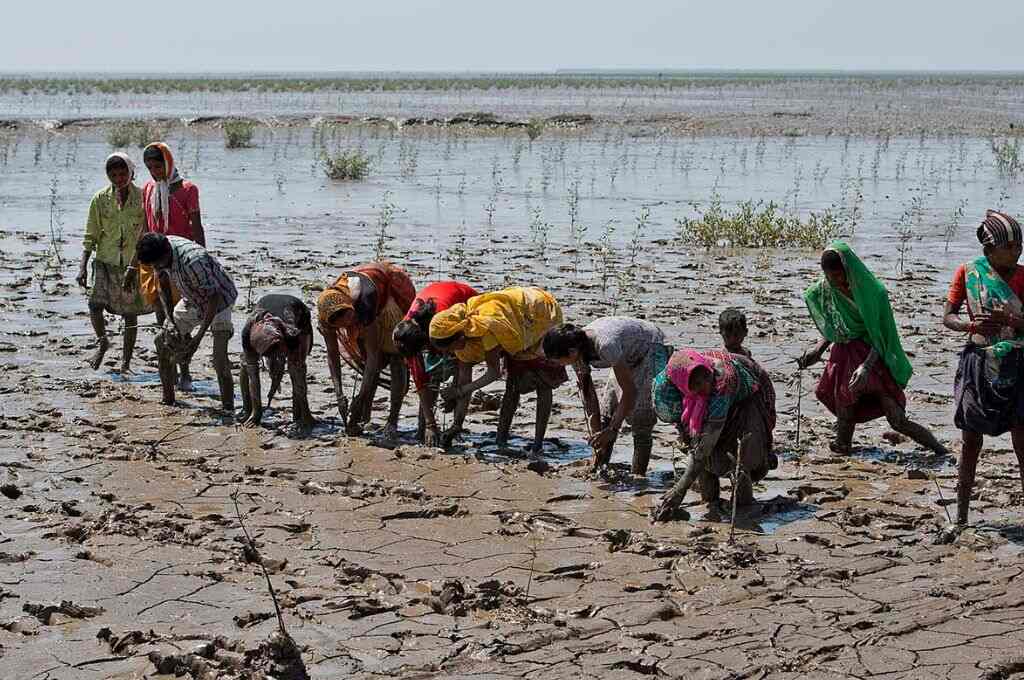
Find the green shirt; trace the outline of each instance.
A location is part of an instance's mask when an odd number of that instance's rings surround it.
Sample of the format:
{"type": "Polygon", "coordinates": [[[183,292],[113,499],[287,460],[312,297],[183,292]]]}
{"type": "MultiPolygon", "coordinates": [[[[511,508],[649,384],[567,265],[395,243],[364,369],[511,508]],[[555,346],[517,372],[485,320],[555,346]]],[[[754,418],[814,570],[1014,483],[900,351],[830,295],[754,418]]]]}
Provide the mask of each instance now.
{"type": "Polygon", "coordinates": [[[145,222],[141,190],[132,183],[125,205],[119,206],[116,196],[116,189],[111,185],[97,192],[91,201],[83,244],[84,250],[95,251],[95,259],[110,265],[125,267],[131,262],[135,254],[136,246],[145,222]]]}

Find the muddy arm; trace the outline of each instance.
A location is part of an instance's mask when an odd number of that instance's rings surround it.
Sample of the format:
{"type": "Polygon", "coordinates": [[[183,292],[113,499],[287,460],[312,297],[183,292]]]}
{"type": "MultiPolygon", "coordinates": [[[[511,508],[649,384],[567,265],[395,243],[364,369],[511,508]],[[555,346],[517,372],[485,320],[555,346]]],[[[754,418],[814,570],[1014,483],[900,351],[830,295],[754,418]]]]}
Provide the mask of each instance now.
{"type": "Polygon", "coordinates": [[[458,397],[468,399],[474,392],[487,386],[501,378],[501,369],[500,364],[502,349],[499,347],[488,351],[485,357],[486,365],[486,370],[478,379],[458,388],[458,397]]]}
{"type": "Polygon", "coordinates": [[[262,420],[263,410],[261,400],[261,390],[259,357],[253,352],[244,352],[243,357],[243,364],[239,379],[243,402],[242,416],[246,418],[244,426],[258,426],[262,420]]]}
{"type": "Polygon", "coordinates": [[[334,389],[339,416],[343,423],[347,422],[349,409],[348,401],[342,386],[342,377],[339,344],[336,329],[322,326],[318,329],[325,341],[327,356],[327,362],[334,389]]]}
{"type": "Polygon", "coordinates": [[[722,424],[716,423],[712,429],[702,432],[700,441],[693,453],[689,464],[682,478],[663,496],[659,505],[652,513],[652,521],[665,521],[671,518],[675,511],[680,506],[693,483],[704,470],[711,454],[717,444],[722,432],[722,424]]]}
{"type": "Polygon", "coordinates": [[[383,365],[384,356],[380,346],[379,337],[379,330],[376,324],[372,324],[364,330],[363,338],[366,354],[366,361],[359,390],[350,410],[348,426],[350,430],[356,430],[362,424],[369,420],[373,399],[383,365]]]}
{"type": "MultiPolygon", "coordinates": [[[[454,435],[458,433],[462,429],[470,402],[469,398],[457,400],[455,407],[452,425],[449,431],[454,435]]],[[[470,383],[472,378],[472,365],[458,362],[457,366],[456,383],[461,389],[470,383]]]]}

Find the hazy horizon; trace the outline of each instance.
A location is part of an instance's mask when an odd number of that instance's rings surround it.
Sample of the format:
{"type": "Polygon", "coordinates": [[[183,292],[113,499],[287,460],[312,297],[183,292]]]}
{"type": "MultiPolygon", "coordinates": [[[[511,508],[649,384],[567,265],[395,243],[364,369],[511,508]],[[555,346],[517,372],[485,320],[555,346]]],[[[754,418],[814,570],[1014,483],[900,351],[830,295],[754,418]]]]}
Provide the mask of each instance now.
{"type": "Polygon", "coordinates": [[[627,6],[609,2],[520,0],[514,7],[496,6],[471,0],[423,0],[369,4],[335,3],[324,0],[294,0],[286,5],[268,0],[252,0],[245,4],[182,0],[160,6],[164,16],[157,22],[141,11],[138,29],[133,28],[131,12],[100,11],[87,3],[59,0],[54,3],[16,3],[4,12],[11,30],[0,43],[0,63],[6,72],[144,73],[429,72],[527,73],[560,70],[802,71],[1011,72],[1024,68],[1024,49],[1015,38],[1024,28],[1024,6],[1017,0],[979,0],[973,3],[867,0],[856,3],[789,0],[779,3],[753,3],[731,0],[708,3],[695,0],[637,0],[627,6]]]}

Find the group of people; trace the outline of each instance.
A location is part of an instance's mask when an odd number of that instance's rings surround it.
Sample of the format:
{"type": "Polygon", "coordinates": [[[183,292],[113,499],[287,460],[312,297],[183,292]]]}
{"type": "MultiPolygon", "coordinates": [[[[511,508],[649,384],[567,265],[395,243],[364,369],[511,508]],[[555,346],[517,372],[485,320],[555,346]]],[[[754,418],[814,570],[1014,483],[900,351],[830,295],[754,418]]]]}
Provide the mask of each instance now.
{"type": "MultiPolygon", "coordinates": [[[[537,406],[531,451],[542,451],[555,389],[569,379],[567,367],[573,367],[596,469],[608,465],[622,425],[630,425],[634,447],[632,473],[646,475],[658,421],[673,424],[692,453],[685,472],[652,513],[657,521],[683,516],[682,503],[694,483],[712,509],[720,502],[720,478],[731,477],[733,498],[739,505],[753,502],[753,486],[780,464],[773,450],[775,393],[770,376],[744,346],[748,326],[742,310],[728,309],[719,317],[722,349],[675,348],[656,324],[629,317],[601,317],[582,327],[565,322],[562,306],[549,291],[528,285],[487,292],[459,281],[432,282],[418,289],[407,273],[391,262],[370,262],[344,272],[318,295],[315,311],[317,328],[324,341],[338,412],[348,434],[359,434],[371,419],[375,393],[382,385],[391,392],[383,437],[396,440],[401,406],[412,380],[419,399],[417,439],[430,446],[450,447],[462,431],[474,393],[505,377],[495,443],[506,447],[522,395],[536,392],[537,406]],[[343,363],[355,377],[351,403],[343,384],[343,363]],[[609,369],[599,397],[593,374],[594,369],[609,369]],[[438,408],[454,415],[444,431],[438,423],[438,408]],[[474,380],[474,366],[486,369],[474,380]]],[[[155,312],[160,330],[155,338],[164,404],[175,404],[175,390],[190,390],[189,362],[208,331],[213,335],[213,359],[224,413],[234,415],[234,384],[228,353],[237,288],[216,258],[207,251],[196,186],[180,177],[168,146],[157,142],[145,148],[142,158],[152,178],[141,190],[134,183],[134,164],[126,154],[114,153],[105,161],[109,186],[95,194],[89,212],[78,283],[87,285],[89,259],[94,255],[89,310],[99,345],[89,364],[98,369],[108,348],[104,312],[123,316],[125,329],[121,371],[129,372],[138,316],[155,312]]],[[[963,454],[959,461],[958,522],[965,525],[983,436],[1011,432],[1024,483],[1024,382],[1024,269],[1018,266],[1022,241],[1020,224],[1005,213],[990,211],[977,231],[983,254],[957,269],[945,308],[945,326],[968,335],[955,381],[956,424],[963,432],[963,454]]],[[[892,428],[939,455],[949,453],[930,431],[907,418],[904,390],[912,373],[884,286],[846,243],[834,242],[821,256],[822,277],[805,291],[806,306],[823,339],[796,361],[804,369],[829,356],[815,393],[836,418],[835,452],[850,453],[855,425],[885,416],[892,428]]],[[[308,401],[306,361],[314,344],[313,313],[299,297],[273,293],[259,299],[243,325],[240,377],[243,425],[259,426],[264,411],[260,377],[262,363],[270,374],[269,406],[287,368],[292,384],[292,419],[299,431],[308,432],[315,423],[308,401]]]]}

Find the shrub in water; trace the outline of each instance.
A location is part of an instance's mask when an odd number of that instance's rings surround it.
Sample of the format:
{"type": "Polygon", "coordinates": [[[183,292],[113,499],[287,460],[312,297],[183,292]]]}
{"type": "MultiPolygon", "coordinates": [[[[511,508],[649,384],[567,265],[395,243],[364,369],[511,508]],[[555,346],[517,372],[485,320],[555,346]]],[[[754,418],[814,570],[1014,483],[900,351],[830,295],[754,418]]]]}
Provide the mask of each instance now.
{"type": "Polygon", "coordinates": [[[107,139],[112,148],[125,148],[131,146],[144,147],[150,143],[161,138],[161,131],[156,125],[143,121],[124,121],[115,123],[109,128],[107,139]]]}
{"type": "Polygon", "coordinates": [[[238,120],[226,122],[223,127],[226,148],[246,148],[250,146],[255,130],[255,125],[252,121],[238,120]]]}
{"type": "Polygon", "coordinates": [[[702,212],[698,218],[676,218],[680,239],[685,243],[709,249],[717,247],[761,248],[794,248],[821,249],[840,233],[840,221],[827,209],[820,214],[811,212],[807,220],[802,222],[799,216],[784,214],[774,202],[746,201],[739,204],[733,211],[723,208],[720,198],[715,195],[706,211],[702,212]]]}
{"type": "Polygon", "coordinates": [[[349,151],[343,151],[333,155],[325,152],[323,158],[325,172],[331,180],[357,180],[364,179],[368,173],[370,162],[369,158],[359,149],[349,151]]]}

